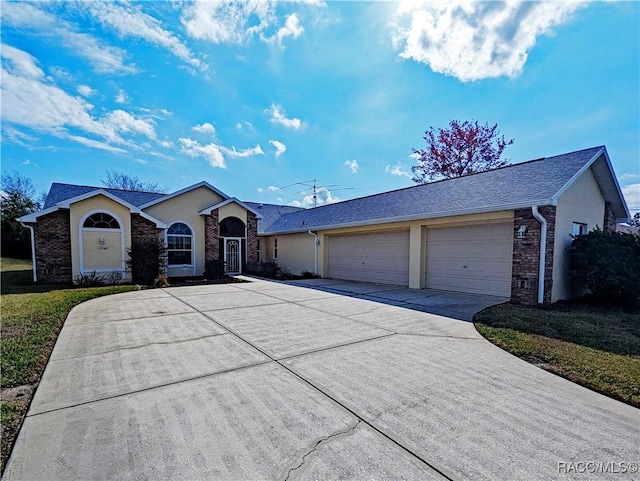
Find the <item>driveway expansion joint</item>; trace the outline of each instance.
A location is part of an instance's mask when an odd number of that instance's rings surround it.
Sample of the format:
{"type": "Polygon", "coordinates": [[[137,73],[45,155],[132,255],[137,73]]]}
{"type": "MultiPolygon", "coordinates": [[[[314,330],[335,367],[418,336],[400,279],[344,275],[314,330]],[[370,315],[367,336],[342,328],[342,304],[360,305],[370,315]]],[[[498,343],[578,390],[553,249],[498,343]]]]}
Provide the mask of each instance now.
{"type": "Polygon", "coordinates": [[[303,466],[305,462],[307,457],[317,450],[320,444],[326,443],[330,440],[337,437],[349,435],[353,430],[355,430],[362,421],[358,418],[355,423],[351,426],[344,430],[341,430],[327,436],[320,438],[314,445],[307,453],[303,455],[298,465],[289,469],[284,481],[288,481],[293,472],[297,470],[303,466]]]}
{"type": "Polygon", "coordinates": [[[50,413],[78,407],[88,405],[99,402],[128,396],[134,394],[150,391],[187,382],[194,381],[243,370],[275,362],[270,358],[263,361],[210,373],[200,375],[177,380],[144,388],[106,396],[63,406],[32,413],[29,411],[26,416],[28,418],[39,416],[50,413]]]}
{"type": "Polygon", "coordinates": [[[170,341],[163,341],[151,342],[139,345],[119,348],[78,356],[53,359],[50,361],[54,362],[67,361],[97,356],[118,352],[143,348],[156,345],[170,345],[201,340],[203,339],[217,337],[230,334],[226,332],[221,333],[210,334],[193,338],[170,341]]]}

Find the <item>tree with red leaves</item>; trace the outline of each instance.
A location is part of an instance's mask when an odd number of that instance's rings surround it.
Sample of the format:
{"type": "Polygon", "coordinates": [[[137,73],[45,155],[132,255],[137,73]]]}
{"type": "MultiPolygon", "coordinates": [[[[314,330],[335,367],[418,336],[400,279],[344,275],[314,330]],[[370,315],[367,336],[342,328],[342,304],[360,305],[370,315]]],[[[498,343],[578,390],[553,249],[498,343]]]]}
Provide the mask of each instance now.
{"type": "Polygon", "coordinates": [[[497,124],[491,126],[487,123],[479,125],[478,121],[466,121],[450,120],[448,128],[436,128],[432,126],[425,132],[426,149],[413,149],[414,154],[418,160],[418,165],[412,167],[413,177],[414,182],[421,184],[436,180],[448,179],[501,167],[510,164],[508,159],[500,159],[506,146],[513,144],[514,139],[505,140],[504,136],[500,136],[497,124]]]}

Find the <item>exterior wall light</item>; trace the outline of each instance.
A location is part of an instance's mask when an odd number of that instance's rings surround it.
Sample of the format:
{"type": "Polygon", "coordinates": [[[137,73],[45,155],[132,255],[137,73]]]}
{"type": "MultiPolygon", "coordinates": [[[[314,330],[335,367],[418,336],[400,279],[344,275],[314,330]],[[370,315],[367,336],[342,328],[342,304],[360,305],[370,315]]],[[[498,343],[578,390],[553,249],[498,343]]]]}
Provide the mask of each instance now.
{"type": "Polygon", "coordinates": [[[98,242],[100,246],[104,246],[105,244],[105,238],[100,238],[99,237],[98,242]]]}
{"type": "Polygon", "coordinates": [[[527,228],[525,225],[521,225],[518,230],[517,233],[517,237],[520,238],[524,238],[527,228]]]}

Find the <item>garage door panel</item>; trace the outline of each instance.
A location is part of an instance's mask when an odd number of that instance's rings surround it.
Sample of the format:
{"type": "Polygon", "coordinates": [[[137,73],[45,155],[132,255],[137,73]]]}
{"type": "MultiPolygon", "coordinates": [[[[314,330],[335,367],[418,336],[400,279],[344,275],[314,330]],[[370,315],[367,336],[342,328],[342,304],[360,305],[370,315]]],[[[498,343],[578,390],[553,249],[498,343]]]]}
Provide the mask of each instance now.
{"type": "Polygon", "coordinates": [[[402,285],[408,285],[409,255],[409,231],[395,231],[391,232],[330,236],[328,242],[328,276],[333,278],[360,281],[402,285]]]}
{"type": "Polygon", "coordinates": [[[452,290],[509,297],[511,289],[512,255],[512,236],[513,228],[511,223],[497,224],[428,229],[427,234],[426,284],[428,288],[452,290]]]}

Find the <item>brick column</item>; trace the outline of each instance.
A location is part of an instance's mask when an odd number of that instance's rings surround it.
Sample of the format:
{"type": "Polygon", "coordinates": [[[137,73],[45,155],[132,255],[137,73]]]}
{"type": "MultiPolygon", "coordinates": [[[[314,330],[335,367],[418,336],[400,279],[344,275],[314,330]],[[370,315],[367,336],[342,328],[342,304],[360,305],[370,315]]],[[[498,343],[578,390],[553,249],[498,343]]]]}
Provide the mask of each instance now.
{"type": "Polygon", "coordinates": [[[36,272],[38,282],[60,284],[72,283],[72,268],[70,226],[70,210],[59,210],[39,218],[35,228],[36,272]]]}
{"type": "Polygon", "coordinates": [[[605,210],[602,230],[605,232],[615,232],[617,223],[616,221],[616,217],[611,207],[611,203],[607,201],[605,203],[605,210]]]}
{"type": "Polygon", "coordinates": [[[247,237],[246,241],[247,249],[247,262],[252,263],[257,262],[257,226],[258,220],[256,216],[252,212],[247,212],[247,237]]]}
{"type": "Polygon", "coordinates": [[[218,211],[214,210],[210,215],[205,215],[205,261],[220,259],[219,246],[219,232],[218,211]]]}
{"type": "MultiPolygon", "coordinates": [[[[528,305],[537,305],[541,224],[533,215],[531,208],[514,210],[513,245],[512,288],[511,293],[512,301],[528,305]],[[519,238],[517,233],[521,226],[526,226],[526,232],[524,238],[519,238]]],[[[551,300],[553,258],[555,231],[556,206],[545,206],[538,209],[540,213],[547,221],[547,232],[545,264],[545,283],[544,302],[548,304],[551,300]]]]}
{"type": "Polygon", "coordinates": [[[153,238],[153,236],[158,236],[162,229],[157,229],[155,223],[137,214],[131,214],[131,241],[133,245],[136,241],[140,241],[153,238]]]}

